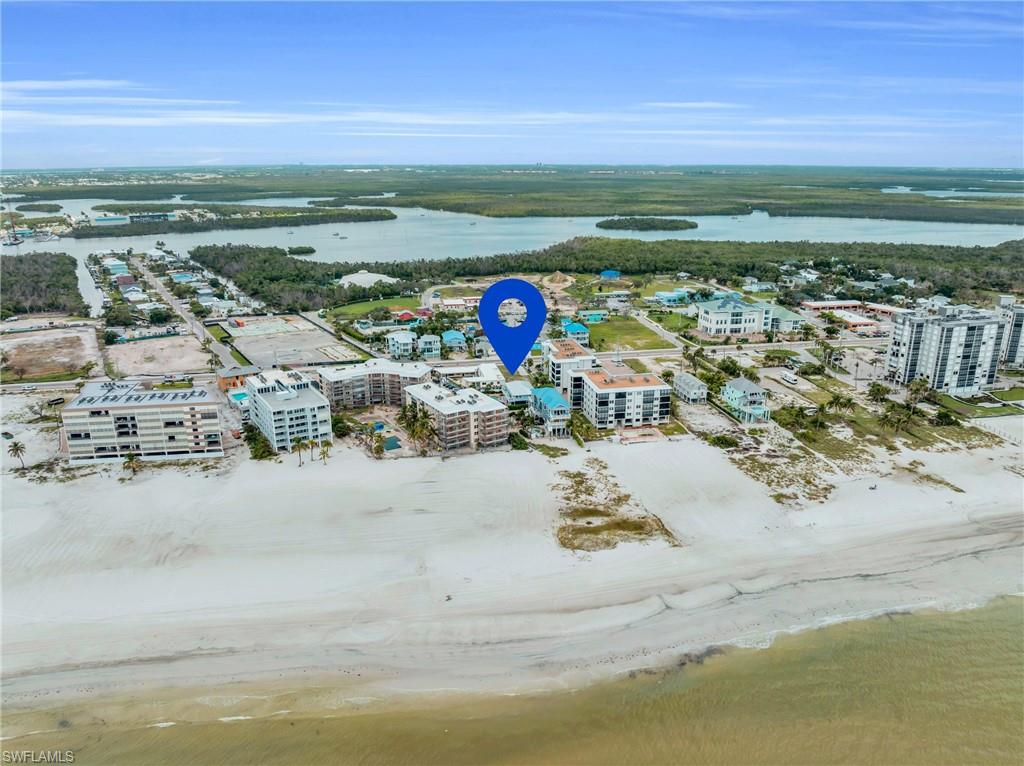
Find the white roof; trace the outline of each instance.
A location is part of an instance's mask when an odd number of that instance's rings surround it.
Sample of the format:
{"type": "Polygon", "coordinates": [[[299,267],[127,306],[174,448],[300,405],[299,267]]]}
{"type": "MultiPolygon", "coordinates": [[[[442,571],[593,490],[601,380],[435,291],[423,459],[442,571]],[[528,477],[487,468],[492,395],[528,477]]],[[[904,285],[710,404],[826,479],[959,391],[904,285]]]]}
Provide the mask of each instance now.
{"type": "Polygon", "coordinates": [[[386,336],[389,340],[393,339],[398,342],[413,342],[416,338],[415,334],[410,331],[405,330],[401,330],[390,333],[386,336]]]}
{"type": "Polygon", "coordinates": [[[531,396],[533,391],[532,387],[527,381],[513,380],[505,383],[504,385],[507,392],[510,396],[518,397],[519,396],[531,396]]]}
{"type": "Polygon", "coordinates": [[[338,280],[338,284],[343,286],[352,285],[356,285],[364,287],[370,287],[375,284],[380,283],[394,283],[399,279],[382,274],[373,273],[366,270],[360,270],[352,274],[345,275],[338,280]]]}
{"type": "Polygon", "coordinates": [[[372,359],[363,363],[354,365],[343,365],[331,367],[318,367],[317,372],[323,378],[331,382],[335,382],[353,379],[372,373],[396,374],[411,378],[420,378],[429,374],[432,368],[428,365],[420,362],[399,362],[383,359],[372,359]]]}
{"type": "Polygon", "coordinates": [[[147,389],[137,382],[111,382],[107,383],[86,383],[73,401],[65,407],[65,411],[87,409],[109,409],[132,408],[142,406],[189,406],[199,404],[216,403],[216,399],[208,389],[200,387],[181,389],[147,389]]]}
{"type": "Polygon", "coordinates": [[[433,409],[445,414],[454,414],[462,412],[493,412],[507,409],[504,404],[489,396],[471,388],[464,388],[453,391],[437,384],[427,383],[408,386],[405,390],[406,396],[423,403],[433,409]]]}

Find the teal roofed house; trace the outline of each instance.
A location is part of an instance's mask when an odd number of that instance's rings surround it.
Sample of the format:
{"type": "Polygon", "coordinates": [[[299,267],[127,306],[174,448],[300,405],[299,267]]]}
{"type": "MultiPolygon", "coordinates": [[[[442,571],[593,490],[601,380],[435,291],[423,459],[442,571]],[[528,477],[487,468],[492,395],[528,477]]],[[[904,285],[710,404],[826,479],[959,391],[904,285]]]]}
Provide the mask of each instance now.
{"type": "Polygon", "coordinates": [[[457,330],[449,330],[442,332],[441,337],[443,345],[451,350],[460,351],[465,351],[467,347],[467,342],[465,334],[457,330]]]}
{"type": "Polygon", "coordinates": [[[562,322],[562,328],[566,337],[573,339],[583,346],[589,346],[589,340],[590,336],[589,329],[581,323],[563,319],[562,322]]]}
{"type": "Polygon", "coordinates": [[[585,309],[577,312],[580,321],[585,324],[589,325],[599,323],[606,320],[609,314],[608,310],[598,309],[585,309]]]}
{"type": "Polygon", "coordinates": [[[767,406],[767,391],[757,384],[742,377],[738,377],[727,382],[721,389],[721,395],[724,405],[736,419],[743,423],[765,422],[771,419],[770,411],[767,406]]]}
{"type": "Polygon", "coordinates": [[[657,291],[654,295],[655,300],[663,305],[677,305],[681,303],[687,303],[691,300],[691,296],[695,291],[689,288],[679,287],[669,291],[657,291]]]}
{"type": "Polygon", "coordinates": [[[532,389],[531,410],[534,415],[543,421],[546,435],[551,436],[565,437],[569,436],[569,430],[570,406],[557,389],[549,387],[532,389]]]}

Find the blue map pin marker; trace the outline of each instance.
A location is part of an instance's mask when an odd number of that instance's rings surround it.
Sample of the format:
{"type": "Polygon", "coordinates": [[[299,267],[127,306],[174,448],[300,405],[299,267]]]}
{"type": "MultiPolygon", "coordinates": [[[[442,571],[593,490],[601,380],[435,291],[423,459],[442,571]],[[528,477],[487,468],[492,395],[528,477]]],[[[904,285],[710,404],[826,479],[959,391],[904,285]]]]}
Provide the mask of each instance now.
{"type": "Polygon", "coordinates": [[[547,312],[543,297],[535,286],[524,280],[511,278],[499,281],[488,288],[482,297],[478,309],[479,322],[502,362],[510,374],[514,374],[531,349],[545,323],[547,312]],[[516,327],[507,326],[499,317],[499,306],[507,299],[516,299],[522,302],[527,310],[525,320],[516,327]]]}

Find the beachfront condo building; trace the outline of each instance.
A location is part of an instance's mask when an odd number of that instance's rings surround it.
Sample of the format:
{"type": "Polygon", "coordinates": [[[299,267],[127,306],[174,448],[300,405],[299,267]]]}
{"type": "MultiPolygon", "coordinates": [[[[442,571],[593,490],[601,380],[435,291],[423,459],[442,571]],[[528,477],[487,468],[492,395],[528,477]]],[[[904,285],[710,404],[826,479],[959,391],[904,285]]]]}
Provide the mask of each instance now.
{"type": "Polygon", "coordinates": [[[582,405],[582,388],[580,384],[573,388],[572,371],[592,370],[599,366],[598,360],[591,351],[582,347],[578,342],[569,338],[546,340],[541,346],[547,375],[556,389],[568,396],[572,409],[580,409],[582,405]]]}
{"type": "Polygon", "coordinates": [[[86,383],[77,396],[62,411],[62,438],[66,443],[71,464],[121,460],[130,453],[144,460],[185,459],[224,456],[218,403],[213,393],[205,388],[170,389],[163,390],[144,387],[140,382],[86,383]]]}
{"type": "Polygon", "coordinates": [[[507,443],[509,435],[509,418],[508,409],[503,403],[472,388],[451,389],[433,382],[407,386],[404,390],[404,403],[408,406],[425,409],[432,419],[440,447],[444,450],[473,449],[499,446],[507,443]]]}
{"type": "Polygon", "coordinates": [[[273,369],[246,378],[246,390],[248,394],[250,422],[260,430],[277,452],[286,452],[291,450],[294,438],[306,441],[332,441],[332,436],[329,401],[317,390],[310,378],[299,372],[273,369]]]}
{"type": "Polygon", "coordinates": [[[998,314],[963,306],[942,306],[936,315],[920,311],[894,316],[892,341],[886,359],[886,373],[888,378],[904,386],[918,378],[925,378],[932,389],[956,396],[969,396],[977,394],[994,383],[1006,328],[1004,320],[998,314]]]}
{"type": "Polygon", "coordinates": [[[431,378],[431,367],[421,362],[402,363],[384,359],[372,359],[362,364],[315,368],[315,379],[321,393],[327,398],[333,409],[351,408],[378,405],[400,406],[403,402],[403,392],[406,386],[429,382],[431,378]]]}
{"type": "Polygon", "coordinates": [[[999,302],[998,313],[1005,323],[1004,340],[1001,351],[1001,358],[1006,367],[1013,369],[1024,369],[1024,304],[1017,304],[1013,296],[1000,296],[999,302]]]}
{"type": "Polygon", "coordinates": [[[649,425],[667,422],[671,416],[671,388],[658,376],[651,374],[609,375],[603,368],[576,373],[581,382],[582,412],[597,428],[610,428],[649,425]]]}

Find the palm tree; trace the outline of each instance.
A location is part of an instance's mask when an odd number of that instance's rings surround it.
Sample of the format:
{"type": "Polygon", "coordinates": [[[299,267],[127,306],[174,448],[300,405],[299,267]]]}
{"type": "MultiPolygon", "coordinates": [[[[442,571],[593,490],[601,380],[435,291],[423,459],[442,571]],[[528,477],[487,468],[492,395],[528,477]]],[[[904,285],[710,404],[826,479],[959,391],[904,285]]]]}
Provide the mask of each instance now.
{"type": "Polygon", "coordinates": [[[24,444],[18,441],[12,441],[8,447],[8,453],[11,457],[19,459],[23,470],[25,467],[23,457],[26,451],[24,444]]]}
{"type": "Polygon", "coordinates": [[[826,405],[830,409],[841,412],[850,412],[854,407],[854,400],[850,396],[837,393],[834,393],[826,405]]]}
{"type": "Polygon", "coordinates": [[[817,337],[817,331],[813,325],[805,323],[800,327],[800,336],[802,340],[807,341],[811,340],[817,337]]]}
{"type": "Polygon", "coordinates": [[[375,431],[372,437],[372,454],[375,459],[381,459],[383,456],[385,451],[383,434],[375,431]]]}
{"type": "Polygon", "coordinates": [[[891,390],[888,386],[877,382],[873,382],[868,385],[867,394],[869,400],[877,404],[881,404],[885,402],[891,390]]]}
{"type": "Polygon", "coordinates": [[[324,441],[320,443],[319,456],[325,466],[327,462],[327,459],[330,455],[331,445],[331,441],[324,441]]]}
{"type": "Polygon", "coordinates": [[[139,457],[133,453],[127,453],[123,459],[123,467],[128,470],[130,470],[133,475],[135,475],[140,465],[139,457]]]}
{"type": "Polygon", "coordinates": [[[292,452],[298,454],[300,468],[302,465],[302,450],[306,448],[306,442],[300,437],[297,436],[292,438],[292,452]]]}
{"type": "Polygon", "coordinates": [[[916,406],[930,390],[930,386],[926,378],[916,378],[908,384],[906,402],[908,409],[913,414],[916,410],[916,406]]]}
{"type": "Polygon", "coordinates": [[[895,431],[899,431],[904,420],[898,411],[896,405],[890,402],[878,419],[879,424],[884,428],[891,428],[895,431]]]}

